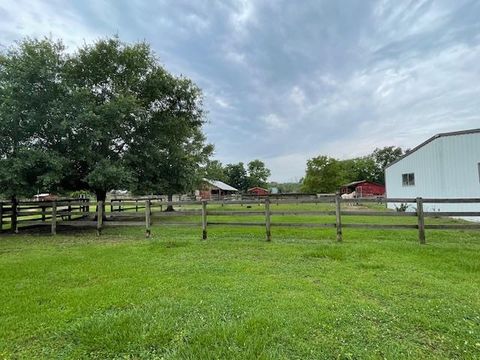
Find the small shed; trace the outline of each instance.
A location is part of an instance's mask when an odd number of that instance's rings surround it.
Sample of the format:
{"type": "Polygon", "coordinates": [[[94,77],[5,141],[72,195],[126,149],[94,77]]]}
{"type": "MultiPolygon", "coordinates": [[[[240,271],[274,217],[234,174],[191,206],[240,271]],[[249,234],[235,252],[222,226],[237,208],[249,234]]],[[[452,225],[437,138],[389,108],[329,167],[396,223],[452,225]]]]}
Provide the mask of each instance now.
{"type": "Polygon", "coordinates": [[[204,200],[219,199],[225,198],[223,197],[231,195],[238,193],[237,189],[221,181],[217,180],[203,179],[203,182],[199,191],[200,198],[204,200]]]}
{"type": "Polygon", "coordinates": [[[256,186],[255,187],[249,188],[247,191],[248,194],[258,196],[267,196],[269,193],[268,189],[263,188],[256,186]]]}
{"type": "Polygon", "coordinates": [[[385,196],[385,186],[377,183],[364,180],[356,181],[346,184],[341,187],[341,193],[346,194],[350,193],[354,191],[356,192],[357,197],[364,197],[381,196],[385,196]]]}

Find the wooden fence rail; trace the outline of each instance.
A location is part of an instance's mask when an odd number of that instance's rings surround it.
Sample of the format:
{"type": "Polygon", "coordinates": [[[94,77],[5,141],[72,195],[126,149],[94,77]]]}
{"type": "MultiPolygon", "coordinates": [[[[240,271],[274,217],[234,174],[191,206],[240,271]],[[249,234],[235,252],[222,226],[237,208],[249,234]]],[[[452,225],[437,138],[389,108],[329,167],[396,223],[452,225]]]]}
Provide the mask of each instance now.
{"type": "Polygon", "coordinates": [[[20,226],[47,225],[51,227],[51,234],[56,234],[59,225],[95,227],[99,236],[103,228],[113,226],[145,226],[146,237],[151,237],[151,228],[154,223],[171,226],[202,226],[202,239],[207,240],[209,226],[258,226],[265,227],[266,241],[272,241],[271,227],[282,227],[335,228],[337,241],[343,241],[343,228],[384,229],[417,229],[420,244],[426,244],[425,229],[480,230],[480,223],[456,224],[425,224],[425,217],[454,216],[480,216],[480,211],[442,211],[438,212],[424,211],[424,203],[457,203],[480,204],[480,198],[470,199],[375,198],[343,199],[338,194],[311,199],[272,199],[265,197],[261,199],[222,201],[165,201],[160,198],[149,198],[114,200],[110,201],[110,212],[104,213],[104,203],[98,201],[95,211],[90,212],[90,202],[86,199],[71,199],[48,202],[19,202],[15,204],[0,202],[0,230],[2,227],[4,218],[10,218],[13,231],[18,232],[20,226]],[[351,210],[342,208],[342,204],[351,202],[360,203],[406,203],[415,204],[415,211],[410,212],[351,210]],[[417,217],[417,224],[392,224],[346,223],[342,222],[344,216],[376,216],[399,217],[417,217]],[[277,222],[271,220],[286,215],[332,216],[334,220],[330,222],[299,223],[277,222]],[[333,210],[272,210],[272,205],[291,204],[331,204],[333,210]],[[209,216],[219,217],[226,216],[234,217],[253,216],[263,216],[265,221],[209,221],[209,216]],[[169,217],[201,217],[199,222],[186,221],[176,222],[164,221],[169,217]],[[253,210],[225,210],[227,205],[236,205],[247,206],[253,210]],[[164,211],[169,204],[182,209],[172,212],[164,211]],[[208,210],[208,206],[222,206],[222,210],[208,210]]]}

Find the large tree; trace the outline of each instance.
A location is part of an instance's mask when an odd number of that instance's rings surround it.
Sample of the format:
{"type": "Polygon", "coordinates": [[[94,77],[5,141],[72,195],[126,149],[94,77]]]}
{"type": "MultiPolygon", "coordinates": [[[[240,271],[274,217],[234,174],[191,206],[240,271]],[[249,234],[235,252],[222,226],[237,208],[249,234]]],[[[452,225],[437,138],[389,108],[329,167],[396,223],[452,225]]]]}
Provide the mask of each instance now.
{"type": "Polygon", "coordinates": [[[138,192],[172,193],[192,190],[200,175],[199,171],[214,148],[206,142],[201,128],[205,122],[200,89],[188,79],[171,75],[161,65],[146,43],[124,44],[117,37],[85,45],[75,53],[68,55],[61,43],[46,40],[25,40],[0,56],[0,185],[5,194],[11,197],[31,195],[38,191],[69,190],[89,190],[95,193],[98,200],[105,200],[106,194],[111,189],[128,188],[138,192]]]}
{"type": "Polygon", "coordinates": [[[346,183],[354,181],[365,180],[375,182],[379,182],[379,171],[374,159],[371,155],[367,156],[350,159],[340,161],[341,166],[342,170],[342,181],[346,183]]]}
{"type": "Polygon", "coordinates": [[[207,162],[204,172],[205,172],[205,176],[207,179],[214,180],[219,180],[224,182],[228,182],[225,172],[225,170],[221,162],[217,160],[211,160],[207,162]]]}
{"type": "Polygon", "coordinates": [[[171,199],[172,194],[192,190],[198,179],[198,170],[212,152],[212,145],[206,145],[201,128],[204,122],[200,89],[188,79],[171,75],[160,65],[147,43],[126,44],[115,38],[98,41],[92,45],[85,45],[67,64],[69,85],[74,95],[73,135],[69,155],[74,172],[71,177],[76,183],[68,185],[78,188],[86,187],[96,193],[97,200],[104,200],[108,191],[117,188],[129,188],[138,193],[167,193],[171,199]]]}
{"type": "Polygon", "coordinates": [[[234,187],[239,190],[243,191],[248,188],[248,179],[247,170],[246,170],[243,162],[239,162],[238,164],[227,164],[225,167],[225,172],[228,184],[234,187]]]}
{"type": "Polygon", "coordinates": [[[302,191],[309,193],[335,193],[344,180],[343,176],[341,163],[337,160],[333,158],[325,156],[318,156],[307,161],[307,165],[306,174],[302,186],[302,191]]]}
{"type": "Polygon", "coordinates": [[[387,166],[402,156],[403,156],[404,152],[401,147],[389,146],[382,148],[376,148],[372,154],[372,156],[376,164],[377,170],[377,181],[382,184],[385,184],[385,178],[384,173],[387,166]]]}
{"type": "MultiPolygon", "coordinates": [[[[11,198],[14,207],[18,197],[29,197],[40,191],[49,191],[57,188],[62,177],[65,166],[63,155],[63,136],[66,126],[62,113],[66,92],[62,82],[63,76],[63,67],[65,60],[62,44],[45,40],[34,40],[28,39],[17,44],[0,55],[0,186],[1,196],[11,198]]],[[[12,220],[16,222],[15,215],[12,220]]]]}
{"type": "Polygon", "coordinates": [[[256,186],[263,187],[267,187],[268,185],[267,181],[271,174],[271,172],[265,165],[265,163],[260,160],[256,159],[248,163],[248,187],[252,187],[256,186]]]}

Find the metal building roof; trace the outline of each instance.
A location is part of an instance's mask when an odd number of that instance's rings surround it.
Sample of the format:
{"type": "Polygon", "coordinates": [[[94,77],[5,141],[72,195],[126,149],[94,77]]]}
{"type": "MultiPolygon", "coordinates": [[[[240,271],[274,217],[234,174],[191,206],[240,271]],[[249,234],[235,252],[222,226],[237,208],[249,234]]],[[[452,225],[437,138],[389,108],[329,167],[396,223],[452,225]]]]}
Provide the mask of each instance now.
{"type": "Polygon", "coordinates": [[[452,132],[442,133],[437,134],[428,139],[422,143],[415,147],[405,154],[399,158],[388,165],[387,164],[386,169],[395,164],[431,142],[439,138],[444,137],[451,136],[464,135],[469,134],[480,133],[480,128],[476,129],[466,130],[452,132]]]}
{"type": "Polygon", "coordinates": [[[225,191],[237,191],[239,190],[221,181],[217,180],[213,180],[207,179],[206,178],[203,180],[213,186],[225,191]]]}

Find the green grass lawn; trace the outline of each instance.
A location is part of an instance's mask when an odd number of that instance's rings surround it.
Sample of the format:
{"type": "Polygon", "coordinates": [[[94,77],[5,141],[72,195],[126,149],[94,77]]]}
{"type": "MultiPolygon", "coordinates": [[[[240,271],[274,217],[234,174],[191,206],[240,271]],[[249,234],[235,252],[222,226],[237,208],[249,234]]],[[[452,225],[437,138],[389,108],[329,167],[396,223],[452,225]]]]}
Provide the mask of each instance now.
{"type": "MultiPolygon", "coordinates": [[[[2,235],[0,242],[0,358],[54,358],[201,359],[260,358],[273,359],[446,358],[480,358],[480,233],[472,231],[427,231],[427,245],[419,246],[415,230],[392,231],[344,229],[344,243],[335,243],[335,229],[272,228],[272,243],[265,242],[263,227],[210,227],[208,241],[200,241],[201,228],[161,226],[152,227],[152,239],[144,239],[142,227],[105,229],[102,237],[96,237],[93,229],[77,233],[61,233],[55,237],[26,234],[2,235]]],[[[355,222],[362,220],[392,221],[392,218],[358,217],[355,222]]]]}

